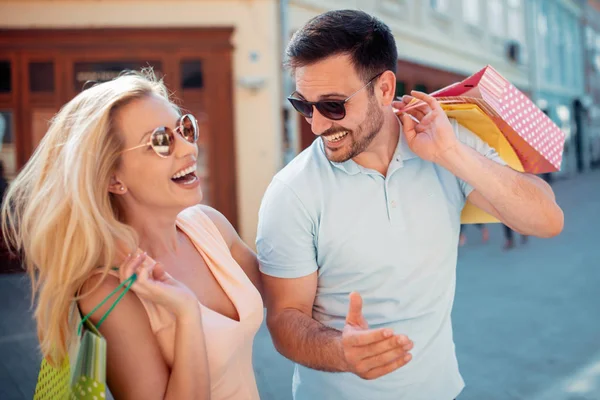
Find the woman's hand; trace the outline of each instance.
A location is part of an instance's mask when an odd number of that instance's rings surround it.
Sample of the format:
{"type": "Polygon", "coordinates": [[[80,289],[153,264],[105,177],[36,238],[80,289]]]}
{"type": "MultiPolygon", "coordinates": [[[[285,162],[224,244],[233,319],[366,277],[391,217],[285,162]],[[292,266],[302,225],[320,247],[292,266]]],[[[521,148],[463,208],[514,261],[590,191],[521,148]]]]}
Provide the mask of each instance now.
{"type": "Polygon", "coordinates": [[[147,253],[140,253],[128,256],[120,266],[119,271],[121,281],[128,279],[136,272],[137,277],[131,288],[134,292],[142,298],[152,301],[166,308],[178,317],[182,317],[191,313],[197,313],[199,307],[197,297],[187,286],[175,279],[169,274],[164,269],[160,264],[147,257],[147,253]]]}

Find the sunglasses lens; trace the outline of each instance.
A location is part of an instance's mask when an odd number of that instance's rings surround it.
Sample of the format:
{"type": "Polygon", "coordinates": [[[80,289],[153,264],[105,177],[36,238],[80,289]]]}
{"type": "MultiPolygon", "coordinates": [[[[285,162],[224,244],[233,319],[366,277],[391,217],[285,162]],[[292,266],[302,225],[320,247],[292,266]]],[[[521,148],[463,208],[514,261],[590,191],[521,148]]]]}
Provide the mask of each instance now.
{"type": "Polygon", "coordinates": [[[174,142],[174,138],[173,133],[171,129],[164,127],[160,127],[162,128],[158,128],[153,132],[151,142],[152,147],[157,154],[162,157],[166,157],[170,155],[172,151],[172,147],[174,142]]]}
{"type": "Polygon", "coordinates": [[[313,109],[312,105],[307,103],[307,102],[297,99],[290,98],[288,99],[294,108],[301,114],[306,118],[312,118],[313,110],[313,109]]]}
{"type": "Polygon", "coordinates": [[[317,108],[320,113],[325,117],[332,120],[342,120],[345,116],[345,107],[343,102],[327,101],[317,103],[317,108]]]}
{"type": "Polygon", "coordinates": [[[183,137],[190,143],[196,143],[198,139],[198,127],[196,119],[190,114],[186,114],[181,118],[180,125],[180,132],[183,137]]]}

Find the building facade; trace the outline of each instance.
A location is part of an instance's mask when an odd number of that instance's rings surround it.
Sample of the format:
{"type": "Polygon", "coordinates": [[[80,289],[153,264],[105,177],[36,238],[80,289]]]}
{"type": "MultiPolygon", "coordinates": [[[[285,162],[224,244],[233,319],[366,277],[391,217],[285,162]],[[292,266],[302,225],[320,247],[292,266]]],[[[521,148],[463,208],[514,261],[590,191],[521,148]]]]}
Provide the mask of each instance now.
{"type": "Polygon", "coordinates": [[[173,0],[166,2],[147,0],[0,0],[0,156],[10,177],[25,163],[46,130],[48,121],[62,105],[84,88],[86,82],[110,79],[122,70],[151,66],[161,76],[184,107],[199,117],[201,130],[199,166],[207,203],[217,208],[231,220],[247,243],[254,244],[258,210],[262,196],[274,173],[315,139],[308,123],[295,112],[285,99],[294,89],[293,79],[282,68],[284,48],[292,35],[312,17],[331,9],[359,8],[380,18],[391,27],[398,47],[397,96],[416,90],[431,92],[462,79],[489,64],[538,103],[568,134],[562,175],[568,175],[600,158],[600,112],[590,99],[600,97],[599,22],[582,11],[582,1],[571,0],[173,0]],[[582,21],[589,27],[582,33],[582,21]],[[585,69],[589,80],[583,78],[585,69]]]}
{"type": "MultiPolygon", "coordinates": [[[[310,18],[327,10],[343,8],[358,8],[376,16],[390,26],[396,39],[399,57],[397,75],[397,95],[401,96],[413,89],[431,92],[463,79],[487,65],[491,65],[510,81],[525,92],[529,92],[530,73],[527,57],[527,45],[525,25],[525,7],[524,0],[369,0],[288,0],[290,20],[288,32],[283,35],[287,39],[310,18]]],[[[301,119],[298,123],[301,147],[306,147],[314,138],[307,123],[301,119]]]]}
{"type": "Polygon", "coordinates": [[[596,0],[589,0],[583,5],[584,9],[582,16],[582,23],[584,31],[583,44],[584,52],[585,84],[587,96],[586,128],[585,132],[589,151],[585,152],[584,156],[588,158],[584,160],[585,164],[594,167],[600,166],[600,1],[596,0]]]}
{"type": "Polygon", "coordinates": [[[531,49],[532,72],[531,76],[532,96],[538,106],[545,111],[566,134],[566,139],[561,170],[554,175],[560,177],[568,177],[588,167],[590,162],[589,129],[586,129],[585,115],[590,104],[585,92],[583,41],[581,20],[582,12],[581,2],[564,0],[529,0],[527,3],[528,37],[531,49]]]}
{"type": "Polygon", "coordinates": [[[198,169],[201,176],[207,204],[213,205],[227,216],[248,243],[253,243],[257,222],[257,211],[265,189],[274,173],[281,167],[281,65],[278,2],[274,0],[177,0],[160,2],[140,0],[77,0],[0,1],[0,133],[2,137],[0,156],[10,177],[24,164],[47,129],[49,119],[66,102],[86,87],[86,82],[110,79],[123,70],[151,66],[161,76],[180,103],[199,118],[200,130],[198,169]]]}

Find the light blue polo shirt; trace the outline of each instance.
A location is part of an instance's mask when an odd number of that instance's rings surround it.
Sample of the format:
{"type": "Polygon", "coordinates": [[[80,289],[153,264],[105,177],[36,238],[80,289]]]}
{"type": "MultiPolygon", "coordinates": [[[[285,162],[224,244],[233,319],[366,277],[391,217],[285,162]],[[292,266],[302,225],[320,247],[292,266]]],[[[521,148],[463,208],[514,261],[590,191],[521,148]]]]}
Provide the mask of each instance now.
{"type": "MultiPolygon", "coordinates": [[[[328,326],[342,330],[348,309],[350,292],[358,291],[363,299],[363,313],[371,328],[391,328],[398,334],[405,334],[414,341],[413,360],[395,372],[374,380],[366,381],[351,373],[327,373],[296,365],[293,380],[294,400],[344,399],[403,400],[451,400],[465,387],[458,368],[452,331],[451,314],[455,291],[457,252],[461,210],[472,187],[436,164],[422,160],[410,150],[401,131],[400,140],[386,176],[357,164],[351,160],[341,163],[330,162],[325,156],[322,140],[318,139],[276,175],[267,190],[260,209],[257,245],[261,272],[280,278],[299,278],[318,271],[318,283],[312,318],[328,326]]],[[[458,138],[487,157],[503,164],[496,152],[471,132],[452,120],[458,138]]]]}

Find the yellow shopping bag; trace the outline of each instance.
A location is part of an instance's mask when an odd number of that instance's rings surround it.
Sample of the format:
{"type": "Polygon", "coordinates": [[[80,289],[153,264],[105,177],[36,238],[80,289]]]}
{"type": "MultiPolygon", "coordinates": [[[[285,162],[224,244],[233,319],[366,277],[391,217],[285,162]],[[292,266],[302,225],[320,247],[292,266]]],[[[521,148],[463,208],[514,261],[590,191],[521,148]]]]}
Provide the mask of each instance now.
{"type": "MultiPolygon", "coordinates": [[[[453,118],[461,125],[470,130],[498,152],[499,156],[512,168],[519,172],[523,172],[524,168],[515,151],[493,120],[475,104],[446,103],[440,102],[441,107],[446,113],[449,118],[453,118]]],[[[462,212],[461,219],[461,224],[488,223],[500,222],[496,218],[473,205],[468,201],[462,212]]]]}
{"type": "Polygon", "coordinates": [[[71,324],[77,333],[69,348],[69,353],[60,366],[53,366],[46,359],[42,360],[33,400],[101,400],[106,398],[107,389],[106,380],[106,351],[107,345],[105,339],[98,330],[100,326],[135,282],[138,275],[134,274],[124,281],[87,315],[82,317],[77,306],[74,301],[71,313],[72,317],[71,324]],[[120,293],[114,302],[101,318],[96,326],[88,319],[104,304],[118,293],[120,293]]]}

